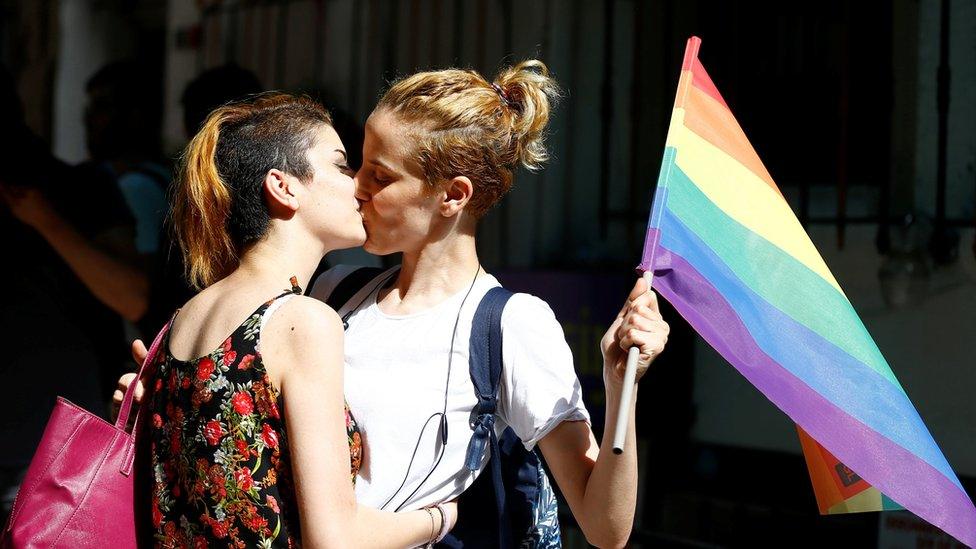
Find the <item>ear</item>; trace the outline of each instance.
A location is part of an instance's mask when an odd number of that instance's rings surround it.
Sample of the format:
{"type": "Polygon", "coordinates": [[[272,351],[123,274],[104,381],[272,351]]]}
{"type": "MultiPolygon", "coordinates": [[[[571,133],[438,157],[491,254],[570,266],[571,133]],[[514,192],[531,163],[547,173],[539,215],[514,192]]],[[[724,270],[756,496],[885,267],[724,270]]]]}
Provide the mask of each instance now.
{"type": "Polygon", "coordinates": [[[295,186],[299,184],[297,179],[277,169],[271,169],[266,175],[263,184],[264,193],[269,205],[269,209],[274,213],[279,212],[289,216],[295,212],[299,206],[299,201],[295,194],[295,186]]]}
{"type": "Polygon", "coordinates": [[[473,196],[473,184],[469,178],[465,176],[457,176],[447,181],[444,190],[443,201],[440,207],[440,213],[445,217],[452,217],[461,212],[473,196]]]}

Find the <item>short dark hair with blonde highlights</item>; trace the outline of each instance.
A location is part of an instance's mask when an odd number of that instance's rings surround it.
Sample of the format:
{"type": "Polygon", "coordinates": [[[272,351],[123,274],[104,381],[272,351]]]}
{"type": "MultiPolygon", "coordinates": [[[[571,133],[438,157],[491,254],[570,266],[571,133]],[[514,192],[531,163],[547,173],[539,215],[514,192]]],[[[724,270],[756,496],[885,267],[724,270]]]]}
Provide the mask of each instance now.
{"type": "Polygon", "coordinates": [[[481,217],[508,192],[512,185],[514,170],[520,164],[530,170],[539,170],[548,158],[544,137],[552,106],[561,93],[545,64],[537,60],[529,60],[504,69],[490,82],[474,70],[450,69],[418,73],[396,81],[380,99],[376,110],[388,110],[404,122],[416,127],[417,157],[429,185],[460,176],[468,176],[474,184],[475,191],[467,208],[477,217],[481,217]]]}
{"type": "Polygon", "coordinates": [[[307,151],[314,146],[317,127],[332,125],[331,115],[320,105],[307,97],[277,92],[270,92],[224,105],[212,111],[183,153],[172,195],[171,227],[183,253],[188,281],[199,290],[228,275],[237,266],[240,255],[247,246],[263,238],[270,227],[271,217],[263,193],[263,179],[272,168],[307,181],[314,175],[307,151]]]}

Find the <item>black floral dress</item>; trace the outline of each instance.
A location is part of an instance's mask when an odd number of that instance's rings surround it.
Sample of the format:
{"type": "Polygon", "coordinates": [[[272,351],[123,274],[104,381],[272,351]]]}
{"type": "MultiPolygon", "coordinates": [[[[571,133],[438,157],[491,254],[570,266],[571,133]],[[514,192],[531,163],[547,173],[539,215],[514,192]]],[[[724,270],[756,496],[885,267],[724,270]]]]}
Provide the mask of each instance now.
{"type": "MultiPolygon", "coordinates": [[[[287,434],[280,397],[265,371],[259,350],[261,324],[266,309],[279,298],[302,291],[294,284],[293,290],[262,305],[217,348],[206,356],[189,361],[176,360],[168,351],[168,336],[159,354],[150,404],[150,446],[152,473],[151,517],[156,547],[299,547],[300,533],[288,449],[287,434]]],[[[359,431],[347,407],[346,418],[353,482],[362,460],[362,445],[359,431]]]]}

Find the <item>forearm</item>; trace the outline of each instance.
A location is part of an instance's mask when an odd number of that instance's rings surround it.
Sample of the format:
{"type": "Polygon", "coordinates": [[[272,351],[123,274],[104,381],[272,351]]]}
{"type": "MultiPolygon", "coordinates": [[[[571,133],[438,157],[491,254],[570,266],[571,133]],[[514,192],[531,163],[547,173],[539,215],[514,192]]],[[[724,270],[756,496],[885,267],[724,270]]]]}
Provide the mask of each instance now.
{"type": "Polygon", "coordinates": [[[358,505],[355,529],[356,533],[355,539],[357,547],[372,548],[394,548],[415,547],[425,545],[439,532],[441,524],[440,512],[433,508],[430,515],[427,511],[422,510],[398,513],[377,510],[363,505],[358,505]],[[434,520],[432,524],[431,515],[434,520]]]}
{"type": "Polygon", "coordinates": [[[624,418],[629,421],[623,454],[613,454],[612,441],[618,419],[620,387],[608,387],[606,393],[606,409],[604,431],[597,460],[587,481],[582,503],[583,510],[576,518],[590,543],[602,547],[623,547],[627,542],[633,527],[636,504],[638,477],[635,427],[634,423],[637,391],[635,384],[633,398],[624,418]]]}
{"type": "Polygon", "coordinates": [[[389,549],[424,546],[440,529],[440,516],[437,510],[432,510],[434,521],[432,525],[431,515],[423,510],[398,513],[379,510],[355,503],[354,508],[349,510],[349,514],[344,518],[334,515],[303,525],[303,544],[307,547],[319,548],[346,547],[389,549]]]}
{"type": "Polygon", "coordinates": [[[67,222],[61,219],[55,219],[37,229],[40,233],[92,293],[96,298],[128,320],[133,321],[138,320],[145,312],[148,306],[149,284],[147,274],[130,263],[115,257],[91,243],[67,222]]]}

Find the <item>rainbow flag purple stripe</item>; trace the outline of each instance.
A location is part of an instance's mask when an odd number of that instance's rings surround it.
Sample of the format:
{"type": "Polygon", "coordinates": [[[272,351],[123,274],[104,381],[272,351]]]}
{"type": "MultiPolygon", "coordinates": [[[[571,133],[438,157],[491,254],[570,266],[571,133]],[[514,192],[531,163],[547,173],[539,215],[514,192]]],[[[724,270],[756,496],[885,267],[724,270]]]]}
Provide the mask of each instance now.
{"type": "Polygon", "coordinates": [[[693,36],[688,42],[640,269],[654,271],[654,288],[673,305],[709,344],[818,443],[883,495],[970,546],[976,545],[976,509],[849,301],[776,186],[697,57],[700,40],[693,36]]]}

